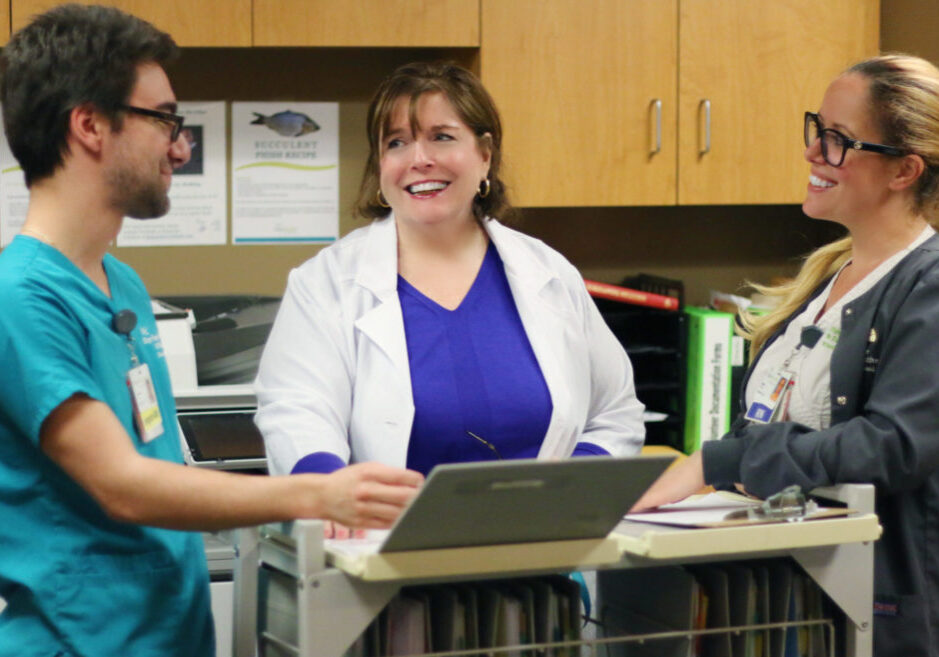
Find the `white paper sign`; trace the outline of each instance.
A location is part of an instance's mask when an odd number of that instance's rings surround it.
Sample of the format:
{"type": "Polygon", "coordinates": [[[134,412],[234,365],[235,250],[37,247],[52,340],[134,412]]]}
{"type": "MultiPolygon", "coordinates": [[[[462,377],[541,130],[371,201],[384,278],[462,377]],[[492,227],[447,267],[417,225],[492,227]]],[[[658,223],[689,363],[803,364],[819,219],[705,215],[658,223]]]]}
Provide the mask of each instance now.
{"type": "Polygon", "coordinates": [[[0,248],[7,246],[19,232],[25,220],[28,204],[29,196],[22,170],[9,148],[5,135],[0,135],[0,248]]]}
{"type": "Polygon", "coordinates": [[[119,246],[217,245],[226,243],[227,211],[226,174],[226,119],[224,102],[181,102],[176,111],[186,118],[182,131],[188,131],[188,137],[192,147],[190,161],[174,172],[169,195],[171,205],[169,213],[163,217],[145,220],[126,219],[116,241],[119,246]]]}
{"type": "Polygon", "coordinates": [[[232,241],[237,244],[264,243],[323,243],[337,240],[339,224],[339,114],[338,103],[260,102],[232,103],[232,241]]]}

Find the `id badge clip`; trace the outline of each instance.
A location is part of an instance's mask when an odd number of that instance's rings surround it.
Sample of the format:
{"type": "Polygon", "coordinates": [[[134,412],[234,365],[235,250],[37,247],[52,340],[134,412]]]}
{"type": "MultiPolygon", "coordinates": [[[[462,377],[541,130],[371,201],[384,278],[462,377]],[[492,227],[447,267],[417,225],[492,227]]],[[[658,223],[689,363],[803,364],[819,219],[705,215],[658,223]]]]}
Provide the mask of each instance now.
{"type": "Polygon", "coordinates": [[[139,434],[144,443],[148,443],[163,434],[163,422],[148,365],[144,363],[133,367],[128,371],[126,379],[131,394],[135,423],[139,434]]]}

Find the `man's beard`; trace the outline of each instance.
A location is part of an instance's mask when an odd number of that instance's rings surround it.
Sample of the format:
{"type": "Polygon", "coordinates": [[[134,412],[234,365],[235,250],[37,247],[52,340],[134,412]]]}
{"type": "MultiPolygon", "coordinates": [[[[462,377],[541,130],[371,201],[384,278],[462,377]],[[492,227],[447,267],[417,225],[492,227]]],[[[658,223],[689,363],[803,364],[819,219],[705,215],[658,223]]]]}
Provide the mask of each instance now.
{"type": "Polygon", "coordinates": [[[112,205],[121,211],[124,216],[139,219],[151,219],[163,216],[168,212],[170,205],[169,197],[160,176],[155,176],[149,179],[142,176],[138,170],[129,166],[123,166],[113,170],[108,178],[112,192],[112,205]]]}

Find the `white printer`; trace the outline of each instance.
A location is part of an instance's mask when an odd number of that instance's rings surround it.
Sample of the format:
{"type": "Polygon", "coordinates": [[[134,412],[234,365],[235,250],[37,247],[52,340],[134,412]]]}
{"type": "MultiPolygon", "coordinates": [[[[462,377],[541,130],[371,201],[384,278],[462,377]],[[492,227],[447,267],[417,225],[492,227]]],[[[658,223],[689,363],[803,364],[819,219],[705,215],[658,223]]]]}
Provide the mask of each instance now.
{"type": "Polygon", "coordinates": [[[190,297],[167,297],[153,301],[154,312],[169,369],[177,409],[183,452],[187,463],[201,467],[259,472],[267,471],[262,438],[252,421],[257,406],[252,384],[263,347],[279,306],[279,299],[271,297],[243,296],[194,296],[190,297]]]}

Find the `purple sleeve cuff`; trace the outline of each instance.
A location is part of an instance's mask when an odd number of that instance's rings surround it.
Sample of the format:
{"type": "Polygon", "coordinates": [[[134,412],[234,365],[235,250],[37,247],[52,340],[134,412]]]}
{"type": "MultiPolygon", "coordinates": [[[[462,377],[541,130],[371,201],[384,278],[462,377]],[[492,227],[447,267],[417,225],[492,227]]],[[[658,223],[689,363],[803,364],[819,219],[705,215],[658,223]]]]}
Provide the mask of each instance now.
{"type": "Polygon", "coordinates": [[[578,442],[575,446],[572,456],[576,457],[581,456],[610,456],[609,452],[600,446],[587,442],[578,442]]]}
{"type": "Polygon", "coordinates": [[[327,474],[346,466],[346,464],[341,458],[334,454],[327,452],[315,452],[302,457],[295,465],[291,471],[291,474],[302,474],[306,473],[327,474]]]}

